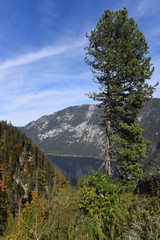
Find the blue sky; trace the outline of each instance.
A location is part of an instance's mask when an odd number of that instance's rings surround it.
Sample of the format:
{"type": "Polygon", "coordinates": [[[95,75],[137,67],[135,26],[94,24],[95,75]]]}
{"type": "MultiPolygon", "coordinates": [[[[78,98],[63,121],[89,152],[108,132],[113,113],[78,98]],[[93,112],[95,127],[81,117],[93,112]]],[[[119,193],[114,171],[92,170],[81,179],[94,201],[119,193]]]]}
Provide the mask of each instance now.
{"type": "MultiPolygon", "coordinates": [[[[129,17],[133,16],[140,29],[144,34],[149,46],[149,50],[155,70],[151,80],[151,85],[160,80],[160,5],[158,0],[79,0],[0,0],[0,93],[0,120],[6,120],[16,126],[23,126],[33,120],[37,119],[43,115],[50,114],[69,106],[90,103],[94,103],[84,93],[98,89],[98,85],[93,82],[91,73],[88,67],[84,61],[84,47],[88,45],[88,41],[84,35],[95,27],[97,22],[106,9],[117,10],[126,7],[129,13],[129,17]]],[[[154,97],[159,97],[160,89],[160,85],[154,94],[154,97]]]]}

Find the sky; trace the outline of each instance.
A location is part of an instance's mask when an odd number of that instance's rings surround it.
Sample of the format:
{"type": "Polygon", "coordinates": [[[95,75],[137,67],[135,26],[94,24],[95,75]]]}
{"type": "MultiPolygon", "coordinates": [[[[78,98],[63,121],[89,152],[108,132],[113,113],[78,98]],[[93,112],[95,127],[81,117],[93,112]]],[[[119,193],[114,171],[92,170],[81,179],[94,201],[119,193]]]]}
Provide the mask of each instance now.
{"type": "MultiPolygon", "coordinates": [[[[127,7],[129,17],[134,17],[139,29],[144,33],[147,42],[149,46],[149,55],[152,59],[155,70],[150,82],[152,85],[159,81],[160,75],[160,5],[158,0],[79,0],[0,0],[0,120],[5,120],[12,123],[15,126],[24,126],[30,122],[44,115],[50,114],[70,106],[95,103],[85,95],[87,93],[96,90],[99,86],[94,82],[92,74],[88,66],[84,60],[85,55],[84,48],[89,44],[85,34],[95,28],[97,22],[106,9],[117,10],[127,7]]],[[[159,99],[160,93],[160,86],[158,86],[153,96],[159,99]]]]}

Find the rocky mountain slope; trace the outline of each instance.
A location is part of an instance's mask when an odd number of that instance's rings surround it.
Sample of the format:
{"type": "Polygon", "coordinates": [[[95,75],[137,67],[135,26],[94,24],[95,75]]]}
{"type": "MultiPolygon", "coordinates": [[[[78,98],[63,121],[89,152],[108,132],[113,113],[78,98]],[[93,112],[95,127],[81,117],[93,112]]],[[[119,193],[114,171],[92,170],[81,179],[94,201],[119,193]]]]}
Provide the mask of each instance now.
{"type": "MultiPolygon", "coordinates": [[[[34,121],[22,128],[22,131],[26,133],[28,137],[32,138],[39,146],[42,149],[47,153],[50,153],[64,155],[77,155],[98,157],[100,158],[103,153],[104,145],[104,134],[102,130],[99,126],[100,118],[100,111],[96,105],[84,105],[78,106],[70,107],[60,111],[54,113],[50,115],[43,116],[36,121],[34,121]]],[[[145,129],[144,133],[144,137],[151,142],[146,150],[149,158],[146,162],[150,168],[150,162],[154,163],[155,159],[159,159],[160,153],[160,99],[153,99],[146,103],[137,118],[137,121],[140,123],[141,127],[145,129]]]]}
{"type": "Polygon", "coordinates": [[[158,172],[156,173],[160,174],[160,99],[156,98],[158,99],[153,99],[148,102],[144,104],[144,106],[141,110],[140,114],[138,115],[137,120],[140,124],[141,126],[144,130],[143,134],[145,139],[149,140],[151,142],[150,143],[147,148],[146,151],[148,158],[145,162],[146,169],[148,169],[150,173],[155,172],[153,173],[158,172]]]}
{"type": "Polygon", "coordinates": [[[25,126],[22,130],[24,132],[35,142],[39,145],[39,147],[45,151],[45,153],[51,153],[65,155],[63,154],[72,155],[93,156],[95,157],[101,155],[103,151],[104,145],[104,135],[98,124],[99,120],[98,109],[96,105],[84,105],[78,106],[70,107],[60,111],[56,112],[53,114],[44,116],[40,118],[36,121],[34,121],[25,126]]]}

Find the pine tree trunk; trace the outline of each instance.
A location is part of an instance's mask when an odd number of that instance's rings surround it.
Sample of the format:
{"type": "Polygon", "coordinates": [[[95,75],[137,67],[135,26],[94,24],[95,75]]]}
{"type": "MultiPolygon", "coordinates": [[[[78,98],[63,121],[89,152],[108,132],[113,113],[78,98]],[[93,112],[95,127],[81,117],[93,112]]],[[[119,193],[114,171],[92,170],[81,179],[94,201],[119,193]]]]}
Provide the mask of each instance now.
{"type": "Polygon", "coordinates": [[[18,201],[18,217],[20,217],[21,209],[21,198],[19,198],[18,201]]]}
{"type": "Polygon", "coordinates": [[[111,79],[110,78],[110,73],[108,69],[107,74],[107,78],[108,82],[107,89],[107,94],[106,111],[106,144],[105,161],[105,170],[108,171],[108,174],[111,175],[111,159],[110,152],[111,132],[111,98],[110,87],[110,83],[111,79]]]}
{"type": "Polygon", "coordinates": [[[110,135],[111,131],[111,126],[110,126],[111,124],[110,120],[107,120],[106,133],[106,146],[105,161],[105,170],[109,173],[107,174],[111,175],[111,163],[110,148],[110,139],[111,133],[110,135]]]}

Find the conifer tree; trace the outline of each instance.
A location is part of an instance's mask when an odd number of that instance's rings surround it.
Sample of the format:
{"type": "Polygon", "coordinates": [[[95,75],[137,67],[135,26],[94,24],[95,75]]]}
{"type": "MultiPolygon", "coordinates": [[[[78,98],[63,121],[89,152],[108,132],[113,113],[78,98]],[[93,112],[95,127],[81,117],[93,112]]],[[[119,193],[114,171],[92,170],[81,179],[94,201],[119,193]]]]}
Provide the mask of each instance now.
{"type": "Polygon", "coordinates": [[[5,223],[7,222],[8,212],[8,205],[7,192],[7,188],[2,181],[1,179],[0,181],[0,235],[2,234],[4,227],[5,223]]]}
{"type": "Polygon", "coordinates": [[[94,76],[94,80],[100,85],[99,92],[94,92],[89,94],[89,97],[101,102],[100,106],[103,110],[103,125],[105,128],[106,137],[105,162],[105,168],[111,176],[111,162],[115,157],[118,164],[119,172],[121,176],[128,179],[136,177],[141,174],[137,162],[146,158],[144,150],[147,143],[142,136],[142,130],[139,125],[135,120],[136,117],[145,102],[151,98],[156,86],[149,85],[146,81],[150,80],[154,69],[151,63],[151,59],[148,55],[148,47],[144,35],[138,28],[133,18],[129,18],[127,8],[117,11],[106,10],[98,22],[95,29],[91,31],[90,35],[86,34],[86,35],[89,40],[89,46],[85,48],[86,57],[85,59],[91,70],[94,76]],[[114,145],[115,154],[113,154],[113,147],[114,145]]]}

